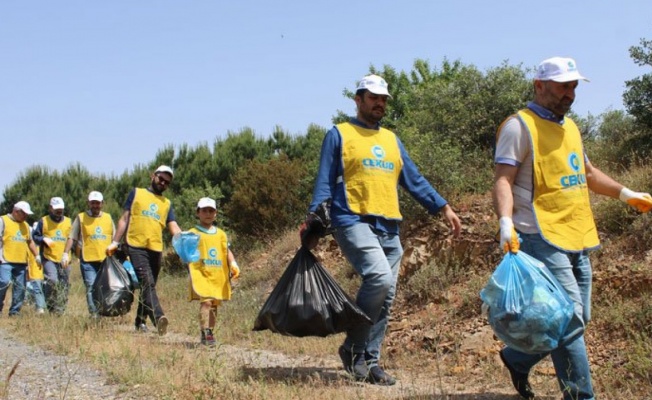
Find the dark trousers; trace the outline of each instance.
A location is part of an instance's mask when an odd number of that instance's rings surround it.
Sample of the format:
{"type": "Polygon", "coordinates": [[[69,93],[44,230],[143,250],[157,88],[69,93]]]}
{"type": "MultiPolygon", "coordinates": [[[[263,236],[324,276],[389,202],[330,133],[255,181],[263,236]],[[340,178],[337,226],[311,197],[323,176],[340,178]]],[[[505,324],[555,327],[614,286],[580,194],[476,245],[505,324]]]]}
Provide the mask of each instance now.
{"type": "Polygon", "coordinates": [[[138,307],[135,322],[136,326],[146,322],[148,318],[156,325],[156,321],[164,315],[156,290],[156,285],[161,267],[162,253],[146,249],[128,246],[128,253],[138,279],[140,283],[140,294],[138,307]]]}

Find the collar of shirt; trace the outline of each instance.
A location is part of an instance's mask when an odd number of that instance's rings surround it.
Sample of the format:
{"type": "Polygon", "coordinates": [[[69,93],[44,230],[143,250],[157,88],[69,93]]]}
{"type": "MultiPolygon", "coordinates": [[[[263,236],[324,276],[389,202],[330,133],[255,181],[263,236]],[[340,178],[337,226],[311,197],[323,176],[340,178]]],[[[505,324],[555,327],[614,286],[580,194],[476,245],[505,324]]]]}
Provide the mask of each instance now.
{"type": "Polygon", "coordinates": [[[371,129],[378,130],[380,127],[380,123],[376,123],[375,127],[374,128],[370,128],[365,124],[356,118],[351,118],[349,122],[353,124],[367,129],[371,129]]]}
{"type": "Polygon", "coordinates": [[[216,233],[217,229],[215,226],[211,226],[210,228],[206,228],[200,225],[196,225],[195,228],[202,232],[210,234],[212,234],[216,233]]]}
{"type": "Polygon", "coordinates": [[[527,107],[540,117],[547,120],[563,125],[565,121],[565,116],[560,119],[552,112],[549,110],[531,101],[527,105],[527,107]]]}

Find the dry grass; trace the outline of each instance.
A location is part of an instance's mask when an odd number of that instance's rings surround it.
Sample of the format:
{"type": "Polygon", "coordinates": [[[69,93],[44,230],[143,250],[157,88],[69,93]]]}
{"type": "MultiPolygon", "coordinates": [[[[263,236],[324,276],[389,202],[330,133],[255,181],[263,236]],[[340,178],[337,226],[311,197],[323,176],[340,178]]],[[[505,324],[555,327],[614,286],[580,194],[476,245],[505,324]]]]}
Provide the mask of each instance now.
{"type": "MultiPolygon", "coordinates": [[[[73,268],[69,308],[63,317],[34,315],[32,306],[25,306],[20,318],[0,318],[0,326],[26,342],[90,363],[104,371],[111,382],[119,385],[124,391],[164,399],[361,399],[514,399],[507,374],[496,355],[500,345],[486,330],[486,324],[479,314],[478,293],[491,272],[442,260],[417,274],[402,279],[393,320],[387,338],[383,364],[399,378],[399,384],[391,389],[350,382],[342,372],[336,353],[342,334],[325,338],[294,338],[277,335],[267,331],[255,332],[251,330],[259,309],[297,249],[296,231],[283,236],[268,252],[239,257],[243,272],[232,301],[219,308],[216,337],[220,345],[213,350],[199,346],[198,303],[187,301],[187,277],[162,274],[158,287],[162,303],[170,322],[169,335],[160,338],[154,334],[139,334],[133,331],[134,307],[128,316],[103,319],[98,323],[88,319],[83,286],[76,263],[73,268]],[[419,291],[426,292],[420,299],[410,298],[419,291]]],[[[644,398],[651,386],[650,338],[652,319],[650,291],[625,294],[606,284],[610,279],[598,273],[594,318],[587,339],[592,360],[596,390],[603,399],[644,398]]],[[[350,293],[359,280],[326,240],[320,247],[323,263],[350,293]]],[[[544,362],[532,373],[532,382],[541,399],[557,399],[559,392],[550,363],[544,362]]],[[[649,263],[640,257],[633,264],[638,274],[651,277],[649,263]]],[[[608,269],[612,253],[601,252],[597,272],[608,269]]],[[[0,396],[9,383],[10,375],[0,390],[0,396]]]]}

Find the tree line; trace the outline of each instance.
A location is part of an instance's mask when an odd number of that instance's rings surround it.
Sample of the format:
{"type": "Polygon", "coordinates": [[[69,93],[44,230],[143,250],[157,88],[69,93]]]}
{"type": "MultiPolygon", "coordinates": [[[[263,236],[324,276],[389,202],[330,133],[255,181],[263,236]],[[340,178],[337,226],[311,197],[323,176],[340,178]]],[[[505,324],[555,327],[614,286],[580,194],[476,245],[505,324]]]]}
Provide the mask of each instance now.
{"type": "MultiPolygon", "coordinates": [[[[229,231],[239,246],[243,247],[272,238],[276,232],[298,225],[303,218],[310,200],[313,181],[317,168],[321,142],[328,128],[310,125],[303,134],[292,135],[277,126],[269,137],[258,137],[249,127],[217,139],[211,144],[164,146],[147,164],[139,164],[118,176],[94,175],[77,162],[62,171],[54,171],[43,165],[28,167],[5,190],[0,212],[8,213],[15,202],[26,199],[32,206],[36,217],[46,214],[50,196],[62,196],[66,202],[66,214],[71,216],[86,209],[86,198],[89,190],[98,190],[104,193],[105,210],[117,218],[121,213],[122,204],[131,188],[148,186],[150,173],[160,164],[171,165],[175,171],[174,182],[165,194],[172,200],[180,226],[186,229],[195,224],[195,204],[200,197],[208,196],[217,199],[219,204],[218,223],[229,231]]],[[[492,185],[494,137],[497,127],[509,115],[523,107],[532,97],[531,68],[507,63],[482,71],[471,64],[444,59],[438,67],[432,67],[426,60],[416,60],[411,71],[397,71],[387,64],[380,70],[372,66],[370,72],[382,75],[389,83],[393,97],[389,102],[383,124],[396,132],[425,177],[446,197],[453,200],[467,194],[487,192],[492,185]]],[[[591,160],[603,169],[621,171],[645,163],[652,150],[652,74],[648,73],[627,81],[623,100],[626,110],[611,110],[599,115],[573,116],[581,130],[591,160]]],[[[638,66],[652,66],[652,40],[641,39],[640,45],[630,47],[630,57],[638,66]]],[[[406,219],[418,217],[423,212],[407,195],[400,199],[406,219]]],[[[351,117],[338,110],[332,119],[335,124],[347,120],[351,117]]],[[[354,92],[345,90],[344,95],[352,99],[354,92]]]]}

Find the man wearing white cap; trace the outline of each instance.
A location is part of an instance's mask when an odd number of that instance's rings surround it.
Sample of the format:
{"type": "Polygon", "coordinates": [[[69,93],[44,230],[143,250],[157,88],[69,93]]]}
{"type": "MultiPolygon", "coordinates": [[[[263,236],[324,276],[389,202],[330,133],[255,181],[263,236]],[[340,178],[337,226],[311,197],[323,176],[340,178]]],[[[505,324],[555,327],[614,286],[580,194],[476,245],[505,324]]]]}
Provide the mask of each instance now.
{"type": "MultiPolygon", "coordinates": [[[[621,200],[643,213],[652,209],[652,197],[647,193],[634,192],[614,180],[592,165],[584,151],[580,133],[573,120],[566,116],[574,100],[579,80],[589,81],[579,71],[573,58],[553,57],[540,62],[534,80],[534,100],[524,109],[506,119],[498,130],[495,159],[494,207],[500,222],[500,243],[502,250],[516,253],[519,249],[543,262],[555,276],[574,303],[574,315],[557,348],[550,353],[564,399],[594,399],[583,331],[590,319],[592,269],[588,254],[589,250],[598,248],[600,244],[589,201],[589,191],[621,200]]],[[[526,354],[509,347],[500,350],[500,357],[510,373],[513,385],[523,398],[535,398],[528,377],[531,368],[548,354],[526,354]]]]}
{"type": "Polygon", "coordinates": [[[141,290],[135,322],[136,331],[147,332],[146,320],[150,319],[156,328],[159,335],[165,335],[167,331],[168,321],[161,306],[156,290],[156,285],[161,266],[163,243],[162,231],[166,228],[173,236],[181,232],[176,220],[173,207],[169,199],[163,196],[163,192],[168,188],[173,179],[173,171],[169,166],[161,165],[151,175],[151,185],[147,188],[135,188],[131,190],[123,208],[123,213],[118,222],[114,240],[106,249],[106,254],[111,255],[116,251],[121,239],[125,236],[126,249],[135,270],[141,290]]]}
{"type": "Polygon", "coordinates": [[[103,203],[103,195],[98,191],[91,191],[88,196],[88,209],[78,214],[72,224],[71,230],[66,243],[62,260],[62,264],[66,269],[71,261],[69,253],[74,244],[81,250],[79,254],[80,262],[80,269],[86,289],[88,311],[92,317],[98,317],[98,312],[92,295],[93,284],[102,263],[106,257],[105,249],[112,243],[115,226],[111,215],[102,211],[103,203]]]}
{"type": "MultiPolygon", "coordinates": [[[[377,75],[367,75],[358,83],[354,99],[357,107],[357,117],[336,126],[327,133],[322,144],[320,162],[309,212],[315,212],[320,205],[332,198],[330,214],[334,231],[333,235],[345,256],[362,278],[356,302],[372,321],[373,325],[361,325],[349,330],[343,343],[338,351],[344,368],[354,379],[380,385],[393,385],[397,381],[382,369],[379,363],[381,347],[388,324],[391,306],[395,296],[398,273],[403,252],[399,236],[399,223],[402,218],[399,208],[398,185],[402,186],[433,215],[441,212],[457,238],[461,229],[460,220],[447,202],[423,177],[409,157],[402,143],[394,133],[379,125],[386,111],[389,94],[387,81],[377,75]]],[[[316,244],[316,240],[307,240],[302,227],[302,243],[312,249],[316,244]]],[[[302,226],[311,226],[309,220],[302,226]]]]}
{"type": "Polygon", "coordinates": [[[29,225],[26,221],[27,215],[33,215],[30,205],[24,201],[15,202],[12,212],[0,217],[0,314],[3,310],[6,293],[10,283],[13,284],[12,301],[9,311],[10,316],[18,315],[25,299],[26,275],[28,260],[28,250],[36,257],[37,262],[41,261],[31,237],[29,225]]]}
{"type": "Polygon", "coordinates": [[[64,215],[65,204],[61,197],[51,197],[48,215],[42,216],[33,232],[34,241],[40,248],[45,278],[44,291],[48,311],[57,315],[62,315],[65,311],[68,300],[68,294],[70,285],[69,280],[70,273],[69,268],[62,263],[66,241],[71,229],[71,220],[64,215]]]}

